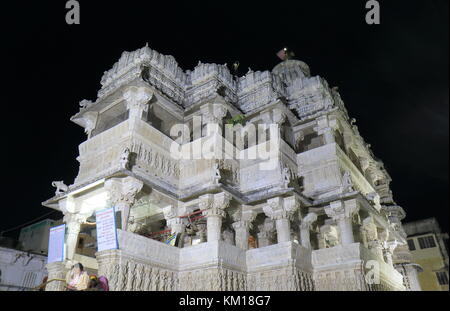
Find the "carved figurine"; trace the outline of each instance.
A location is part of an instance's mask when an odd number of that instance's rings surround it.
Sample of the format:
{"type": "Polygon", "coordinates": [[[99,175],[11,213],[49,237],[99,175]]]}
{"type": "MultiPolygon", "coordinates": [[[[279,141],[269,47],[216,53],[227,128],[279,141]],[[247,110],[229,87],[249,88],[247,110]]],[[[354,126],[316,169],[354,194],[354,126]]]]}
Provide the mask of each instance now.
{"type": "Polygon", "coordinates": [[[232,231],[228,229],[227,229],[223,231],[222,235],[223,241],[231,245],[234,245],[234,235],[232,231]]]}
{"type": "Polygon", "coordinates": [[[283,188],[288,188],[288,184],[290,183],[291,178],[289,170],[286,166],[284,169],[283,167],[282,176],[283,184],[283,188]]]}
{"type": "Polygon", "coordinates": [[[94,103],[90,102],[92,101],[86,100],[85,99],[81,101],[80,100],[79,105],[81,109],[85,109],[92,105],[94,103]]]}
{"type": "Polygon", "coordinates": [[[67,192],[68,190],[68,186],[63,183],[65,182],[61,181],[53,181],[52,184],[53,187],[57,188],[55,193],[56,195],[67,192]]]}
{"type": "Polygon", "coordinates": [[[353,187],[353,183],[352,181],[350,172],[346,171],[343,176],[342,180],[343,186],[343,192],[350,192],[354,191],[353,187]]]}
{"type": "Polygon", "coordinates": [[[221,178],[220,172],[219,165],[218,163],[214,163],[214,174],[213,176],[214,184],[217,185],[219,184],[219,181],[221,178]]]}
{"type": "Polygon", "coordinates": [[[130,151],[128,147],[123,151],[123,152],[120,157],[120,167],[124,169],[129,169],[130,151]]]}

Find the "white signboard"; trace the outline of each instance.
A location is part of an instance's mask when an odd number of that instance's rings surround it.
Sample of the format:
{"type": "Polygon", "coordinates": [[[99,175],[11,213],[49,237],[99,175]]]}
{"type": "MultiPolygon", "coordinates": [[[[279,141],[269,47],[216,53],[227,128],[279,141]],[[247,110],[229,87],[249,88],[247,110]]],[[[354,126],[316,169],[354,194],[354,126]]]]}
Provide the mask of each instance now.
{"type": "Polygon", "coordinates": [[[55,262],[59,262],[64,261],[64,248],[65,230],[66,226],[67,225],[63,224],[61,225],[56,227],[50,228],[49,238],[48,255],[48,263],[55,262]]]}
{"type": "Polygon", "coordinates": [[[105,250],[114,249],[118,249],[117,234],[115,216],[115,211],[114,207],[110,208],[96,212],[97,241],[97,248],[99,252],[105,250]]]}

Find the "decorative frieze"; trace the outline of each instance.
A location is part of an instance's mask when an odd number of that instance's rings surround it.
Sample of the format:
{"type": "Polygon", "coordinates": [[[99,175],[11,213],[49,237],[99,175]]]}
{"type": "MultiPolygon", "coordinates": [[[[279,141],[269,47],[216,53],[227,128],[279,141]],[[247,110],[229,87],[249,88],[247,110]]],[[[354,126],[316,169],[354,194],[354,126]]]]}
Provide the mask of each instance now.
{"type": "Polygon", "coordinates": [[[173,178],[178,179],[180,175],[180,166],[179,162],[175,159],[173,159],[169,156],[157,151],[155,148],[152,148],[147,144],[142,143],[137,141],[133,141],[130,150],[136,155],[136,159],[137,164],[141,166],[145,170],[149,172],[159,172],[161,176],[168,176],[173,178]]]}

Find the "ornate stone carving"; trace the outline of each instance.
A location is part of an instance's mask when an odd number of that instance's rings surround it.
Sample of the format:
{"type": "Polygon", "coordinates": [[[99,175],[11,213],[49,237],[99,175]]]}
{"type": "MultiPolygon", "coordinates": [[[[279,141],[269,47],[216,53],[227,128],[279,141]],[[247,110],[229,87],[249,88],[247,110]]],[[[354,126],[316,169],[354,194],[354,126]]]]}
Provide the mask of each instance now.
{"type": "Polygon", "coordinates": [[[246,250],[248,247],[249,230],[252,228],[252,223],[256,217],[256,212],[250,210],[244,211],[240,209],[232,215],[233,220],[235,221],[232,225],[235,232],[236,246],[246,250]]]}
{"type": "Polygon", "coordinates": [[[316,213],[310,212],[301,220],[300,227],[300,237],[302,246],[307,248],[311,248],[310,234],[310,230],[313,223],[316,222],[317,218],[317,214],[316,213]]]}
{"type": "Polygon", "coordinates": [[[124,169],[130,169],[130,150],[127,146],[127,148],[125,148],[120,157],[119,164],[120,162],[120,167],[124,169]]]}
{"type": "Polygon", "coordinates": [[[129,213],[131,206],[133,206],[136,201],[136,197],[143,187],[143,182],[139,180],[132,177],[127,177],[122,179],[114,178],[109,179],[105,181],[105,187],[108,192],[108,201],[110,205],[116,207],[116,210],[121,212],[122,227],[123,231],[127,229],[129,217],[129,213]]]}
{"type": "Polygon", "coordinates": [[[143,112],[148,112],[148,103],[154,94],[147,88],[142,87],[136,88],[138,87],[132,87],[123,92],[123,96],[126,101],[127,105],[127,109],[129,110],[129,119],[136,118],[141,118],[143,112]]]}
{"type": "Polygon", "coordinates": [[[353,229],[352,222],[353,214],[359,210],[356,200],[351,200],[345,202],[337,201],[330,203],[329,207],[324,208],[327,215],[337,222],[340,232],[341,244],[350,244],[354,242],[353,229]]]}
{"type": "Polygon", "coordinates": [[[350,192],[354,191],[353,187],[353,183],[351,177],[351,173],[347,171],[343,173],[342,180],[342,185],[343,191],[344,193],[349,192],[350,192]]]}
{"type": "Polygon", "coordinates": [[[221,176],[219,167],[219,163],[215,162],[213,165],[213,183],[216,185],[218,185],[221,178],[221,176]]]}
{"type": "Polygon", "coordinates": [[[288,184],[289,184],[291,179],[291,175],[289,169],[290,168],[284,167],[282,170],[282,176],[283,188],[286,189],[288,188],[288,184]]]}
{"type": "Polygon", "coordinates": [[[56,195],[57,195],[65,193],[69,190],[69,187],[66,185],[65,185],[63,181],[53,181],[52,184],[52,186],[56,188],[55,196],[56,195]]]}
{"type": "Polygon", "coordinates": [[[263,204],[263,210],[266,215],[272,219],[276,220],[281,219],[286,219],[291,217],[296,210],[300,205],[294,196],[292,197],[284,198],[278,197],[271,199],[267,200],[267,204],[263,204]]]}

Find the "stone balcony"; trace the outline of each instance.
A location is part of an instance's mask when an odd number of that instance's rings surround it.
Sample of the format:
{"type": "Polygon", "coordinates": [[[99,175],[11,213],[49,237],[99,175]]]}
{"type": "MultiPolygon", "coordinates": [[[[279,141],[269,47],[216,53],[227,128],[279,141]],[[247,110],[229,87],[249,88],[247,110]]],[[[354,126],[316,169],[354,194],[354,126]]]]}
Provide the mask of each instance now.
{"type": "Polygon", "coordinates": [[[311,255],[311,250],[303,247],[295,242],[290,241],[248,250],[246,253],[247,270],[249,273],[269,269],[274,269],[283,267],[295,261],[295,266],[300,269],[311,272],[312,270],[311,255]]]}
{"type": "MultiPolygon", "coordinates": [[[[229,268],[241,271],[246,271],[253,272],[270,268],[277,266],[284,266],[296,260],[298,267],[308,271],[312,271],[311,260],[311,251],[292,241],[275,244],[261,248],[251,249],[246,251],[223,241],[212,241],[182,248],[178,248],[129,232],[118,229],[118,241],[120,250],[112,252],[119,252],[124,256],[130,256],[138,261],[142,261],[166,268],[180,271],[204,268],[220,264],[229,268]]],[[[107,253],[112,251],[106,251],[101,253],[107,253]]]]}
{"type": "Polygon", "coordinates": [[[75,184],[81,184],[110,173],[120,170],[120,157],[126,147],[135,155],[133,170],[152,175],[157,179],[161,179],[168,184],[174,187],[178,185],[179,169],[179,165],[170,155],[170,148],[174,141],[147,123],[141,120],[134,122],[126,120],[117,125],[95,136],[80,144],[79,149],[79,157],[77,158],[80,163],[79,173],[75,180],[75,184]]]}
{"type": "MultiPolygon", "coordinates": [[[[403,283],[403,276],[392,266],[387,264],[373,252],[360,243],[353,243],[348,245],[339,245],[329,248],[314,250],[312,253],[312,264],[314,268],[315,277],[320,286],[320,280],[328,277],[336,278],[335,282],[343,280],[336,275],[334,271],[343,271],[347,281],[350,275],[354,276],[356,281],[360,281],[371,271],[376,274],[385,289],[396,290],[404,290],[403,283]]],[[[332,284],[329,279],[325,284],[332,284]]],[[[328,287],[326,290],[330,290],[328,287]]]]}
{"type": "MultiPolygon", "coordinates": [[[[330,143],[301,153],[296,156],[299,164],[299,172],[304,178],[304,192],[305,196],[319,199],[338,194],[342,191],[342,171],[346,171],[350,172],[355,190],[361,191],[363,195],[376,191],[360,171],[340,147],[335,143],[330,143]]],[[[378,206],[378,209],[382,207],[378,206]]]]}
{"type": "Polygon", "coordinates": [[[129,262],[165,270],[175,274],[183,276],[192,271],[203,271],[220,268],[227,269],[243,275],[252,274],[253,276],[262,273],[270,273],[272,269],[281,270],[293,266],[297,269],[311,273],[312,269],[311,262],[311,251],[300,246],[293,242],[286,242],[246,251],[222,241],[213,241],[183,248],[178,248],[128,232],[118,229],[118,235],[119,249],[103,251],[96,254],[99,265],[99,275],[107,275],[111,273],[111,266],[118,265],[125,265],[129,262]]]}

